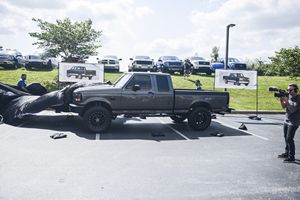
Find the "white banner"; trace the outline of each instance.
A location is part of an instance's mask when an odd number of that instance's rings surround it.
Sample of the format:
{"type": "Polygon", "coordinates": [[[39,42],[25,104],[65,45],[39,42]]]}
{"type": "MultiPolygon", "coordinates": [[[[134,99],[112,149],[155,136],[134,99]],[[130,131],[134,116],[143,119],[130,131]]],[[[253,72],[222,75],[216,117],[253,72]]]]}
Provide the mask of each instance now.
{"type": "Polygon", "coordinates": [[[215,88],[226,88],[245,89],[256,89],[257,87],[257,71],[237,70],[223,70],[217,69],[215,72],[215,88]]]}
{"type": "Polygon", "coordinates": [[[93,82],[104,82],[104,66],[101,64],[78,63],[77,63],[59,63],[59,82],[78,82],[82,81],[93,82]]]}

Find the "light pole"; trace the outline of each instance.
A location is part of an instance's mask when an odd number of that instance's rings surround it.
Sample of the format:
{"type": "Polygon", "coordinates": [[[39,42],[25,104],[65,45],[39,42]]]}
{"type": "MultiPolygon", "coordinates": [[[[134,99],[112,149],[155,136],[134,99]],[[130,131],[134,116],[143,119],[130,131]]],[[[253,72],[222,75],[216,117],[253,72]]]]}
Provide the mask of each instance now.
{"type": "Polygon", "coordinates": [[[226,69],[227,71],[228,65],[228,53],[229,39],[229,29],[230,27],[234,27],[236,25],[234,24],[229,24],[228,26],[227,24],[226,35],[226,47],[225,58],[224,69],[226,69]]]}
{"type": "MultiPolygon", "coordinates": [[[[228,26],[227,24],[226,33],[226,47],[225,58],[224,69],[227,70],[228,66],[228,53],[229,39],[229,29],[230,27],[234,27],[236,25],[234,24],[229,24],[228,26]]],[[[225,87],[225,91],[227,91],[227,90],[225,87]]]]}

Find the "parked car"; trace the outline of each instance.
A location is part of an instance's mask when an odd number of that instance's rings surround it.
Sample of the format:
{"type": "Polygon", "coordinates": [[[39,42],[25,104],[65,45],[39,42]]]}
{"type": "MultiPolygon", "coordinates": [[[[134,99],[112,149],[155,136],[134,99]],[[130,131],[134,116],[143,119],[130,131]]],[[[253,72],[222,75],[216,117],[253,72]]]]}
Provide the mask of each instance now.
{"type": "Polygon", "coordinates": [[[71,112],[77,113],[82,117],[88,129],[93,132],[100,132],[105,131],[109,128],[111,121],[119,115],[125,114],[130,117],[144,117],[169,116],[176,124],[188,119],[189,126],[196,130],[204,130],[210,126],[212,117],[211,113],[223,113],[229,111],[229,93],[221,91],[204,91],[184,89],[173,89],[172,80],[170,75],[165,73],[145,72],[128,72],[123,74],[115,84],[111,85],[101,85],[86,87],[82,87],[73,91],[73,101],[69,104],[71,112]]]}
{"type": "MultiPolygon", "coordinates": [[[[247,65],[244,63],[243,63],[236,58],[228,58],[228,69],[237,70],[245,70],[247,69],[247,65]]],[[[211,64],[211,68],[214,72],[217,69],[224,69],[224,64],[225,62],[223,58],[222,58],[216,62],[211,64]]]]}
{"type": "Polygon", "coordinates": [[[132,58],[130,58],[131,61],[128,67],[128,71],[156,71],[156,67],[155,67],[153,59],[152,59],[148,56],[135,56],[132,58]]]}
{"type": "Polygon", "coordinates": [[[103,64],[104,66],[104,71],[110,71],[119,72],[120,70],[119,60],[120,61],[123,59],[118,59],[118,57],[117,56],[109,55],[105,55],[107,56],[103,56],[103,58],[98,61],[99,64],[103,64]]]}
{"type": "Polygon", "coordinates": [[[52,62],[50,59],[42,59],[40,56],[36,55],[26,55],[25,58],[25,67],[27,70],[36,69],[47,70],[51,70],[53,69],[52,62]]]}
{"type": "Polygon", "coordinates": [[[184,74],[184,66],[183,61],[178,58],[175,56],[162,56],[158,58],[158,62],[156,64],[157,71],[163,72],[166,73],[173,73],[178,72],[182,74],[184,74]]]}
{"type": "Polygon", "coordinates": [[[242,74],[244,73],[230,73],[229,76],[223,76],[223,79],[226,84],[230,82],[231,82],[235,85],[236,85],[240,86],[238,85],[244,84],[246,87],[249,83],[249,77],[246,77],[242,74]]]}
{"type": "Polygon", "coordinates": [[[96,70],[87,70],[86,67],[82,66],[73,66],[73,67],[67,70],[67,77],[69,77],[73,76],[78,79],[82,79],[83,77],[87,77],[90,81],[94,75],[95,77],[96,75],[96,70]]]}
{"type": "Polygon", "coordinates": [[[211,75],[212,72],[210,64],[210,61],[207,60],[202,57],[198,56],[193,56],[188,58],[191,62],[193,66],[192,65],[191,72],[192,74],[201,73],[206,73],[207,75],[211,75]]]}
{"type": "Polygon", "coordinates": [[[16,69],[22,67],[23,64],[24,66],[25,61],[21,53],[22,52],[20,52],[16,50],[4,50],[0,51],[0,67],[2,67],[6,69],[16,69]]]}

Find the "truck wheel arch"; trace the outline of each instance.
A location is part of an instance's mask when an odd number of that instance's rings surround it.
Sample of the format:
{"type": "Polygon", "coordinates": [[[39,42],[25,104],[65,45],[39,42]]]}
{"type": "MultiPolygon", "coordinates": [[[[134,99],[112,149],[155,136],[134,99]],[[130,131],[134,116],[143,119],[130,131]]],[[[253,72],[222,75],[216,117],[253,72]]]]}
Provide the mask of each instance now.
{"type": "Polygon", "coordinates": [[[201,107],[205,108],[210,111],[212,110],[210,104],[206,102],[197,102],[193,103],[190,107],[190,112],[195,109],[199,107],[201,107]]]}
{"type": "Polygon", "coordinates": [[[97,107],[97,106],[106,108],[110,113],[112,110],[111,106],[108,103],[100,101],[92,101],[94,102],[89,102],[84,108],[81,113],[79,113],[80,116],[84,116],[85,112],[92,107],[97,107]]]}

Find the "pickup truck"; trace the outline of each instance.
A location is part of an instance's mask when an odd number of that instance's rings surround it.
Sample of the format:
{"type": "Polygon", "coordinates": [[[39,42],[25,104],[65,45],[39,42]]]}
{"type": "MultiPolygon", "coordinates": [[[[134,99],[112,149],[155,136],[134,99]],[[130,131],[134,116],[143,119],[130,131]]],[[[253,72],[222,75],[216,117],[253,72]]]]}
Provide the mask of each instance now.
{"type": "Polygon", "coordinates": [[[67,77],[75,76],[75,78],[82,79],[83,77],[87,77],[90,81],[94,75],[95,77],[96,75],[96,71],[94,70],[87,70],[86,67],[82,66],[73,66],[73,67],[67,70],[67,77]]]}
{"type": "MultiPolygon", "coordinates": [[[[243,63],[236,58],[228,58],[228,67],[227,67],[228,69],[237,70],[246,70],[247,68],[247,67],[246,63],[243,63]]],[[[222,58],[216,62],[211,64],[211,70],[214,71],[217,69],[225,69],[224,66],[225,60],[222,58]]]]}
{"type": "Polygon", "coordinates": [[[69,106],[71,112],[78,113],[83,119],[88,129],[93,132],[102,132],[107,130],[111,124],[112,119],[114,119],[119,115],[125,115],[131,117],[158,117],[167,116],[171,118],[174,122],[178,123],[188,119],[189,126],[196,130],[203,130],[210,126],[211,122],[211,113],[223,113],[230,111],[229,107],[229,93],[218,91],[200,91],[189,89],[173,89],[172,80],[169,74],[158,72],[127,72],[122,75],[114,84],[110,85],[106,84],[94,86],[81,87],[73,91],[73,99],[69,106]]]}
{"type": "Polygon", "coordinates": [[[245,77],[242,73],[230,73],[229,76],[223,76],[223,79],[226,84],[229,82],[231,82],[235,85],[236,85],[240,86],[238,85],[244,84],[246,87],[249,83],[249,77],[245,77]]]}

